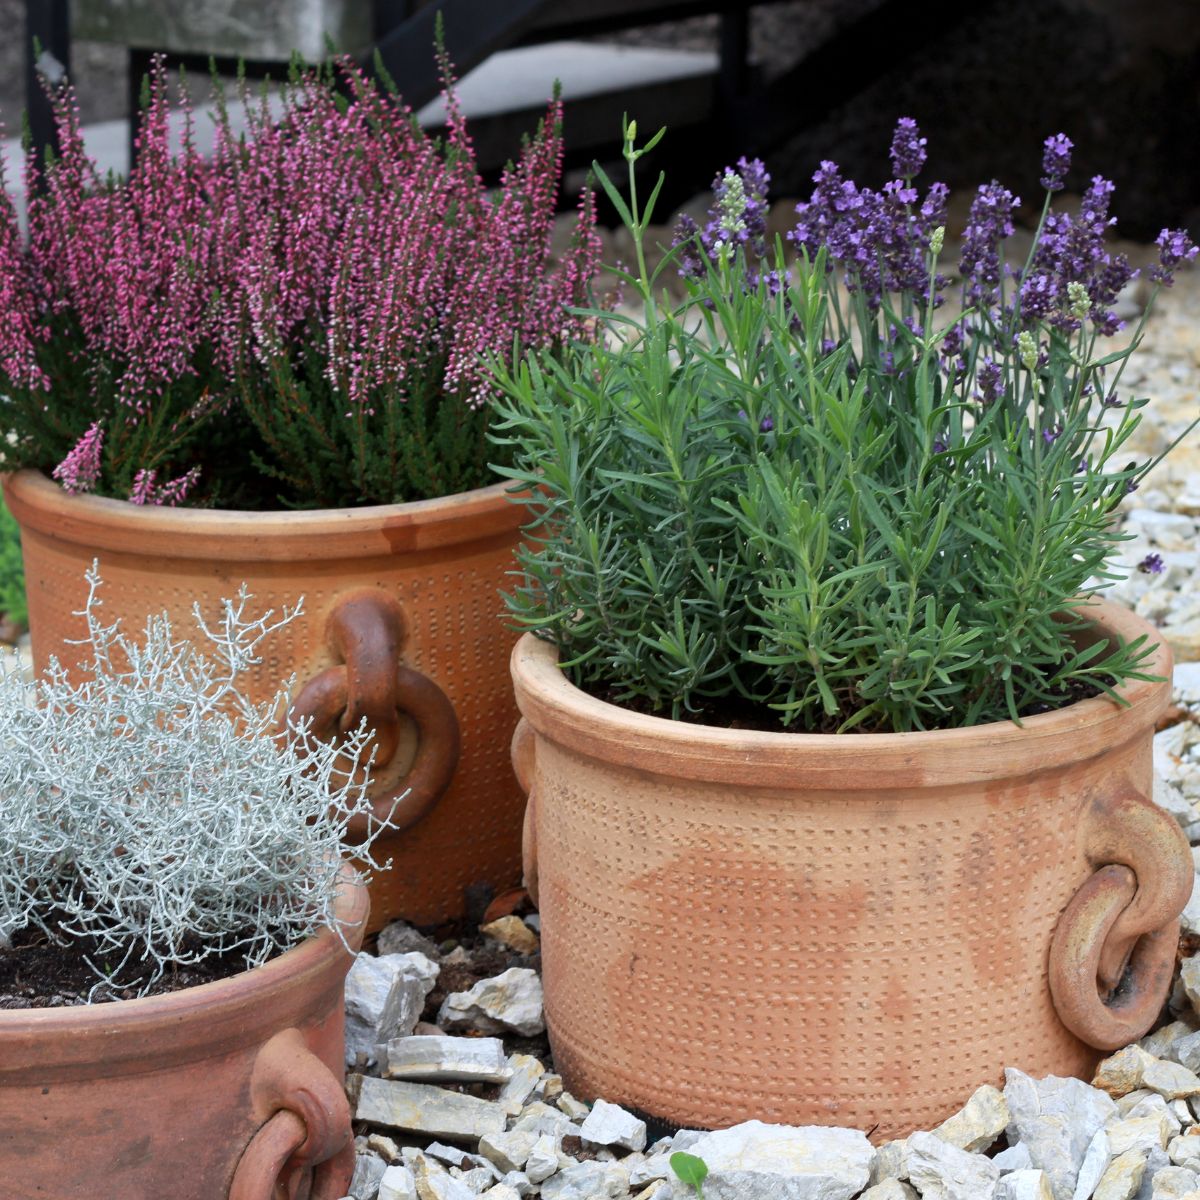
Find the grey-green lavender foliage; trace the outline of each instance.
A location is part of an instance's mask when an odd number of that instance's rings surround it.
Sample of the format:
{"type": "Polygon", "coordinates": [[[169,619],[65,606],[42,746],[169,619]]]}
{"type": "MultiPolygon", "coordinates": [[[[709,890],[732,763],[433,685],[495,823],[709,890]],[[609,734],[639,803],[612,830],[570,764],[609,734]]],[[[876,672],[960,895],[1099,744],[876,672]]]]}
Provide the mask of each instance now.
{"type": "MultiPolygon", "coordinates": [[[[351,816],[369,810],[360,762],[369,762],[367,730],[354,731],[339,748],[310,737],[304,728],[280,729],[284,690],[271,703],[252,704],[238,690],[239,677],[257,658],[261,641],[299,615],[298,607],[250,618],[245,587],[211,629],[196,610],[196,622],[210,646],[205,654],[175,635],[165,614],[148,620],[143,638],[135,639],[100,620],[96,566],[88,574],[86,677],[74,683],[56,661],[43,682],[27,683],[14,657],[0,669],[0,786],[4,816],[0,826],[0,939],[31,928],[60,943],[87,938],[98,981],[91,998],[106,998],[117,988],[146,992],[171,968],[233,951],[252,968],[324,927],[339,928],[334,906],[338,894],[341,844],[351,816]]],[[[370,844],[382,827],[377,822],[354,853],[373,867],[370,844]]]]}
{"type": "MultiPolygon", "coordinates": [[[[1005,295],[996,247],[974,247],[981,268],[964,281],[966,315],[934,327],[943,227],[917,218],[909,195],[862,193],[906,230],[908,283],[879,284],[900,273],[883,256],[847,271],[849,298],[840,293],[829,246],[806,243],[789,275],[780,244],[754,255],[747,228],[766,225],[751,163],[719,180],[713,222],[701,233],[694,225],[652,274],[647,271],[643,240],[654,202],[638,205],[632,164],[643,154],[630,132],[628,202],[599,174],[634,236],[638,270],[626,278],[645,315],[594,314],[608,335],[557,360],[531,354],[505,373],[496,434],[512,449],[514,467],[502,472],[524,487],[536,521],[507,604],[514,625],[556,644],[569,679],[586,690],[674,718],[716,713],[715,720],[771,709],[788,729],[890,731],[954,727],[1023,716],[1141,678],[1151,648],[1143,642],[1081,646],[1072,637],[1084,620],[1074,612],[1090,582],[1110,580],[1116,506],[1153,464],[1133,460],[1127,447],[1144,401],[1105,404],[1141,329],[1122,353],[1099,357],[1096,328],[1114,320],[1107,310],[1090,322],[1081,283],[1064,290],[1062,320],[1036,319],[1005,295]],[[659,276],[679,263],[692,281],[682,304],[668,301],[659,276]]],[[[1046,204],[1040,236],[1069,237],[1046,204]]],[[[841,192],[831,188],[825,228],[834,229],[841,192]]]]}

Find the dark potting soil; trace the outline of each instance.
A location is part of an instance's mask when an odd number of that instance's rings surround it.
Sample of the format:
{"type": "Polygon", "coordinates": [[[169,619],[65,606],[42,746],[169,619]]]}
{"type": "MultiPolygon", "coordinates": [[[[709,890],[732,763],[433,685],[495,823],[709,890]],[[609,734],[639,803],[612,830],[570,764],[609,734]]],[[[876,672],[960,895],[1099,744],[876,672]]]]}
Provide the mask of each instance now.
{"type": "MultiPolygon", "coordinates": [[[[782,723],[776,710],[736,696],[700,700],[696,710],[682,712],[678,718],[682,723],[770,732],[796,732],[835,733],[848,714],[833,717],[812,729],[806,729],[801,722],[782,723]]],[[[614,685],[600,686],[589,684],[580,686],[585,693],[617,707],[648,716],[670,717],[668,710],[655,708],[650,700],[644,697],[619,698],[619,689],[614,685]]],[[[1058,710],[1071,704],[1103,694],[1100,689],[1081,681],[1072,681],[1060,691],[1055,703],[1041,702],[1029,704],[1019,711],[1022,718],[1058,710]]],[[[864,723],[849,730],[849,734],[891,732],[891,728],[882,728],[864,723]]]]}
{"type": "MultiPolygon", "coordinates": [[[[99,977],[85,959],[104,964],[104,956],[89,939],[72,938],[64,946],[53,943],[39,930],[31,929],[13,935],[11,948],[0,948],[0,1009],[47,1008],[74,1006],[93,1003],[135,998],[139,992],[138,987],[98,985],[99,977]]],[[[170,970],[147,991],[148,995],[159,995],[233,976],[248,969],[244,955],[236,951],[170,970]]]]}

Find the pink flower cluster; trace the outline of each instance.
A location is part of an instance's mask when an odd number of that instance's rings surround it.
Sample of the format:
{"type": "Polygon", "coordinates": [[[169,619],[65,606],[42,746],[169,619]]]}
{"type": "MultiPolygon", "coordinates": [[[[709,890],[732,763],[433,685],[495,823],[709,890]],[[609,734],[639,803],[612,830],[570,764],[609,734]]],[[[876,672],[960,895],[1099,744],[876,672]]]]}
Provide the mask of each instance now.
{"type": "MultiPolygon", "coordinates": [[[[242,137],[220,121],[214,151],[207,159],[193,145],[190,114],[181,146],[172,146],[166,73],[156,65],[135,168],[126,181],[101,180],[84,150],[76,105],[69,90],[55,98],[61,155],[45,173],[29,161],[29,242],[24,244],[10,203],[0,211],[0,383],[47,391],[53,406],[53,384],[39,363],[39,347],[60,338],[89,377],[95,421],[54,472],[71,491],[94,487],[107,423],[153,421],[157,406],[179,380],[201,377],[206,407],[234,418],[246,392],[295,400],[297,364],[318,353],[339,414],[358,417],[409,399],[410,381],[440,379],[442,396],[477,407],[491,395],[487,360],[587,333],[587,322],[567,310],[583,303],[600,254],[592,195],[584,191],[571,244],[556,262],[550,249],[562,171],[561,102],[551,101],[544,123],[494,190],[484,186],[446,65],[448,125],[442,140],[426,137],[401,101],[381,91],[352,64],[342,63],[349,102],[315,74],[301,76],[273,102],[243,100],[249,131],[242,137]]],[[[138,503],[178,503],[196,482],[193,471],[165,485],[143,466],[129,498],[138,503]]]]}

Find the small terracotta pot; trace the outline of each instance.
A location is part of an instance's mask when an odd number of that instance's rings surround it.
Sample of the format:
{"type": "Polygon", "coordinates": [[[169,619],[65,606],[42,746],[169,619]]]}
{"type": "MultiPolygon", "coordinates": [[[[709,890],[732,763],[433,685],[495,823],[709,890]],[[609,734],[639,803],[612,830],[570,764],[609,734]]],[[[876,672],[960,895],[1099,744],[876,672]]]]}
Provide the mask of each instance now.
{"type": "MultiPolygon", "coordinates": [[[[574,1094],[605,1097],[687,1127],[720,1127],[747,1119],[853,1126],[882,1139],[933,1127],[1008,1065],[1037,1074],[1088,1074],[1101,1054],[1142,1035],[1158,1015],[1172,976],[1180,913],[1193,887],[1190,850],[1177,825],[1151,803],[1153,725],[1169,700],[1170,683],[1133,682],[1124,691],[1128,708],[1099,697],[1030,719],[943,732],[828,735],[731,730],[643,716],[590,697],[564,679],[553,647],[526,635],[513,652],[512,669],[522,720],[514,740],[514,764],[528,791],[525,874],[540,906],[547,1021],[558,1068],[574,1094]]],[[[1096,632],[1130,638],[1155,631],[1134,615],[1107,603],[1095,605],[1096,632]]],[[[1150,673],[1171,677],[1170,650],[1159,644],[1150,673]]]]}
{"type": "Polygon", "coordinates": [[[500,891],[519,882],[522,797],[507,764],[507,744],[517,717],[506,666],[513,639],[503,622],[498,592],[506,583],[526,510],[506,500],[503,485],[429,501],[352,509],[263,513],[142,507],[92,496],[71,496],[37,472],[21,471],[5,480],[5,500],[21,527],[33,657],[39,673],[54,654],[70,668],[78,659],[87,566],[99,559],[104,618],[136,631],[150,614],[166,610],[180,634],[195,630],[191,607],[196,601],[209,622],[219,617],[219,602],[247,583],[256,613],[304,601],[304,615],[264,643],[265,659],[246,676],[246,692],[255,700],[267,699],[295,673],[294,710],[331,738],[365,718],[378,734],[373,800],[377,813],[390,813],[400,829],[376,842],[377,854],[394,865],[371,883],[374,927],[398,916],[428,925],[462,915],[466,886],[482,882],[500,891]]]}
{"type": "MultiPolygon", "coordinates": [[[[344,1092],[343,985],[353,954],[333,930],[327,930],[264,965],[230,978],[160,996],[71,1008],[0,1010],[0,1192],[9,1200],[139,1200],[151,1197],[194,1200],[338,1200],[347,1192],[354,1156],[350,1111],[344,1092]]],[[[348,867],[336,910],[351,948],[359,945],[369,909],[366,891],[348,867]]]]}

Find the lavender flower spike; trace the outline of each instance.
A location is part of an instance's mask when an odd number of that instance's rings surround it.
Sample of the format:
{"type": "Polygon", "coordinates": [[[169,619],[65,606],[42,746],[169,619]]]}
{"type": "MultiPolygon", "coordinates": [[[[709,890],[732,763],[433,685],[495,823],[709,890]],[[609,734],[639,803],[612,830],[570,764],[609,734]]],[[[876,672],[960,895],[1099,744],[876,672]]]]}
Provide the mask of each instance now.
{"type": "Polygon", "coordinates": [[[1190,262],[1197,256],[1198,249],[1184,230],[1172,230],[1164,228],[1156,240],[1160,253],[1159,263],[1150,269],[1151,279],[1165,287],[1170,287],[1174,281],[1174,271],[1179,265],[1190,262]]]}
{"type": "Polygon", "coordinates": [[[916,121],[909,117],[903,117],[898,120],[894,133],[890,153],[892,169],[896,178],[911,179],[919,173],[926,160],[926,149],[927,139],[921,136],[916,121]]]}
{"type": "Polygon", "coordinates": [[[1062,190],[1065,185],[1065,177],[1070,165],[1073,143],[1066,135],[1059,133],[1045,139],[1041,183],[1048,191],[1055,192],[1062,190]]]}

